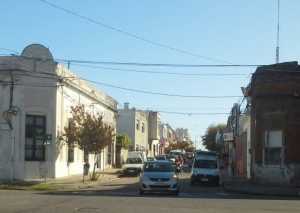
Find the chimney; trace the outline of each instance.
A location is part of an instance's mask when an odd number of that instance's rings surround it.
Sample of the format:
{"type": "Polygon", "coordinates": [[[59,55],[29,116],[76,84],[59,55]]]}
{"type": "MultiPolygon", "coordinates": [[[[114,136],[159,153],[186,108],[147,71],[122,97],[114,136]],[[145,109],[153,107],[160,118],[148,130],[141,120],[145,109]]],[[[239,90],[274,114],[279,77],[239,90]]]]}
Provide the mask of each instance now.
{"type": "Polygon", "coordinates": [[[129,102],[125,102],[124,104],[124,108],[125,110],[129,110],[129,102]]]}

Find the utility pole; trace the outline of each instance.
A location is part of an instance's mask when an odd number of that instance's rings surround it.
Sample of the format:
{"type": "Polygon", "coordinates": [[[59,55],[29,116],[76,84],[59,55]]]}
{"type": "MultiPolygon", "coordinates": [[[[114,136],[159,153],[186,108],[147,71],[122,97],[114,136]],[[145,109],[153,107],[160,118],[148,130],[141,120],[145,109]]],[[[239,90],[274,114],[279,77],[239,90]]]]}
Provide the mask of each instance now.
{"type": "Polygon", "coordinates": [[[279,54],[280,50],[279,44],[280,40],[280,0],[277,0],[277,34],[276,49],[276,63],[279,63],[280,53],[279,54]]]}

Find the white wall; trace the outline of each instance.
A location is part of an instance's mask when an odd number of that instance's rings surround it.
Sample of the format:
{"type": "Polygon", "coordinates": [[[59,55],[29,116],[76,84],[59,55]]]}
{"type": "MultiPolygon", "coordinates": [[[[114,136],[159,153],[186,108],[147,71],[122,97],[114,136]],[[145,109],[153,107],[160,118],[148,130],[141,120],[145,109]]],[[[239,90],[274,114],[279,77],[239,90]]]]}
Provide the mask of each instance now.
{"type": "MultiPolygon", "coordinates": [[[[52,156],[53,150],[53,144],[46,147],[46,160],[42,162],[29,161],[25,161],[25,119],[27,114],[38,115],[42,115],[46,116],[46,134],[55,134],[55,108],[56,80],[45,78],[38,78],[30,76],[31,73],[27,75],[19,71],[12,72],[17,85],[14,86],[13,95],[13,105],[17,113],[11,118],[13,129],[11,132],[11,138],[6,135],[1,137],[1,147],[4,147],[3,152],[6,153],[4,158],[7,162],[10,168],[10,179],[27,179],[40,178],[44,176],[50,177],[54,177],[54,160],[52,156]]],[[[41,70],[50,73],[54,71],[55,63],[51,62],[38,62],[34,64],[32,60],[13,57],[9,58],[0,58],[0,61],[11,66],[12,69],[18,64],[18,69],[37,73],[41,70]]],[[[5,111],[9,109],[10,90],[10,86],[0,88],[3,97],[0,99],[2,100],[1,115],[5,111]]],[[[1,72],[0,79],[9,79],[9,72],[1,72]]],[[[6,172],[0,172],[0,178],[3,176],[5,180],[8,178],[6,172]]]]}
{"type": "MultiPolygon", "coordinates": [[[[84,82],[80,81],[70,72],[55,62],[48,59],[51,54],[48,49],[39,45],[33,45],[33,47],[27,48],[27,53],[26,57],[0,57],[0,80],[5,81],[10,81],[10,72],[14,77],[15,83],[13,95],[13,105],[17,112],[12,118],[13,131],[9,131],[9,128],[2,116],[3,112],[9,109],[10,89],[9,85],[0,84],[0,179],[33,179],[45,177],[52,178],[82,173],[83,157],[83,153],[80,149],[75,149],[74,163],[67,163],[67,146],[58,142],[57,137],[61,135],[70,115],[70,107],[80,103],[86,105],[89,110],[103,114],[105,123],[106,122],[116,128],[115,112],[117,103],[113,99],[102,92],[84,82]],[[52,135],[52,140],[50,144],[46,146],[46,157],[45,161],[25,161],[25,122],[27,114],[34,115],[41,115],[46,116],[46,134],[52,135]],[[75,77],[70,84],[66,84],[62,87],[57,87],[58,80],[54,75],[59,75],[66,74],[75,77]],[[35,57],[45,56],[47,60],[37,60],[26,58],[29,55],[35,57]],[[103,103],[107,106],[96,104],[92,108],[90,103],[103,103]]],[[[108,150],[106,147],[101,155],[101,169],[107,168],[107,154],[108,150]]],[[[93,164],[93,156],[90,156],[90,163],[93,164]]]]}
{"type": "Polygon", "coordinates": [[[240,134],[242,134],[242,132],[246,132],[247,134],[247,141],[246,145],[247,155],[246,159],[247,163],[247,178],[251,179],[251,156],[250,152],[251,146],[251,120],[249,115],[244,115],[240,117],[240,122],[239,120],[240,126],[240,134]]]}
{"type": "MultiPolygon", "coordinates": [[[[104,121],[111,125],[115,127],[116,126],[115,115],[113,111],[108,109],[104,106],[95,102],[97,101],[93,99],[77,89],[70,86],[64,86],[58,90],[57,95],[57,112],[56,116],[57,122],[57,130],[60,134],[63,132],[64,126],[68,125],[68,120],[71,116],[71,106],[75,106],[79,104],[83,104],[87,110],[91,113],[103,115],[104,121]]],[[[58,155],[55,166],[56,168],[56,177],[60,177],[69,175],[82,174],[84,161],[83,156],[84,155],[83,151],[78,148],[74,149],[74,162],[68,162],[68,158],[67,154],[69,149],[65,143],[57,154],[58,155]]],[[[99,162],[100,168],[97,170],[103,170],[111,166],[107,162],[108,149],[106,147],[99,157],[99,162]]],[[[94,162],[94,155],[89,156],[90,169],[92,169],[94,162]]]]}

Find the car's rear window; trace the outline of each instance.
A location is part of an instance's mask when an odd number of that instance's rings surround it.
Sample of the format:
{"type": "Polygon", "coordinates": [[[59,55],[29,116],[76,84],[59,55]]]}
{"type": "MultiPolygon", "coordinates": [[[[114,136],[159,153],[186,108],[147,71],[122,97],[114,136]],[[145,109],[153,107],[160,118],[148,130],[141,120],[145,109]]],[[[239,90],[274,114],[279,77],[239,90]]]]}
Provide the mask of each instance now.
{"type": "Polygon", "coordinates": [[[144,169],[145,172],[170,172],[174,171],[174,170],[171,163],[154,162],[149,162],[145,164],[144,169]]]}
{"type": "Polygon", "coordinates": [[[142,164],[143,163],[141,159],[139,158],[128,158],[126,162],[128,164],[142,164]]]}
{"type": "Polygon", "coordinates": [[[202,168],[213,169],[217,168],[217,162],[214,160],[204,160],[200,159],[202,160],[196,160],[194,163],[194,168],[202,168]]]}

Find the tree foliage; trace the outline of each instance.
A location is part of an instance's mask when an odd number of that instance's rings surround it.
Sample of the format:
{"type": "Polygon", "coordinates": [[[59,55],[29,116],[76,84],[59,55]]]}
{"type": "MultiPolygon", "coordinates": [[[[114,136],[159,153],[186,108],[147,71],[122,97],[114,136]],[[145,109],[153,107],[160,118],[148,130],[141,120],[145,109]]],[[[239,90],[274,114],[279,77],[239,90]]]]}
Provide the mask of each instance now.
{"type": "Polygon", "coordinates": [[[118,136],[117,134],[116,141],[117,145],[120,146],[125,149],[128,149],[129,147],[132,143],[131,139],[130,138],[127,134],[119,134],[118,136]]]}
{"type": "Polygon", "coordinates": [[[195,149],[191,141],[179,141],[175,143],[171,143],[165,150],[166,153],[168,153],[172,150],[178,149],[188,151],[186,152],[191,152],[195,150],[195,149]]]}
{"type": "Polygon", "coordinates": [[[220,151],[221,147],[220,145],[216,143],[216,135],[219,130],[223,131],[226,127],[226,125],[222,124],[218,124],[216,125],[211,125],[208,127],[204,136],[202,136],[202,140],[203,144],[207,150],[214,151],[220,151]]]}
{"type": "Polygon", "coordinates": [[[114,133],[114,129],[103,121],[103,117],[99,114],[94,115],[86,111],[84,105],[78,105],[71,108],[71,112],[72,116],[69,120],[69,124],[64,129],[65,132],[64,137],[66,142],[69,146],[73,146],[77,145],[81,150],[83,150],[89,154],[94,154],[95,158],[95,162],[93,172],[93,177],[95,177],[95,170],[98,156],[102,151],[105,147],[113,143],[114,133]]]}

